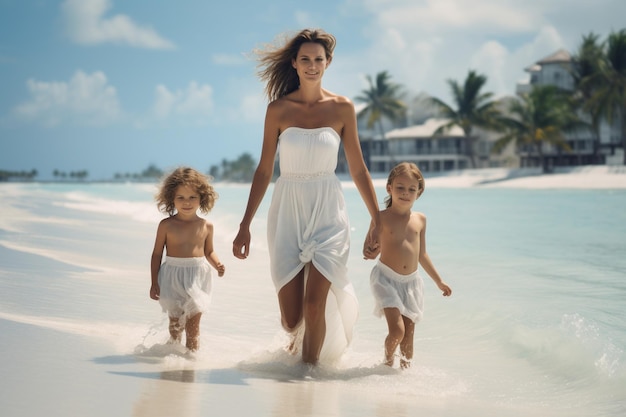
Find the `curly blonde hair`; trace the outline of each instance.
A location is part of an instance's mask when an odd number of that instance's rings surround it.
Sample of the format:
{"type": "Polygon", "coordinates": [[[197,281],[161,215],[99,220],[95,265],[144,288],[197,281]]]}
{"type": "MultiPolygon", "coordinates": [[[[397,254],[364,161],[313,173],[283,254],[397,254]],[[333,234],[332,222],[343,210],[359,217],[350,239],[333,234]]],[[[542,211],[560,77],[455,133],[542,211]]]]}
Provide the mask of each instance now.
{"type": "Polygon", "coordinates": [[[209,182],[211,178],[202,174],[193,168],[187,167],[179,167],[173,171],[163,179],[159,191],[155,197],[159,210],[172,216],[176,213],[174,202],[176,191],[179,186],[187,186],[195,190],[200,195],[200,211],[206,214],[213,208],[214,204],[218,197],[217,193],[209,182]]]}
{"type": "MultiPolygon", "coordinates": [[[[398,176],[403,175],[407,175],[413,178],[418,181],[418,198],[421,196],[425,189],[425,181],[423,176],[420,170],[415,163],[407,162],[402,162],[398,164],[391,170],[387,180],[387,186],[391,186],[393,182],[398,176]]],[[[384,200],[386,207],[387,208],[391,207],[392,203],[391,195],[387,195],[384,200]]]]}
{"type": "Polygon", "coordinates": [[[333,52],[336,45],[336,39],[333,35],[328,33],[321,29],[304,29],[289,38],[287,33],[277,38],[282,41],[282,45],[269,45],[265,50],[261,49],[257,49],[253,52],[258,56],[259,68],[258,75],[260,79],[267,82],[265,89],[266,94],[269,100],[273,101],[294,91],[299,88],[299,79],[295,69],[292,67],[292,61],[296,58],[302,44],[311,42],[322,45],[328,60],[332,58],[333,52]]]}

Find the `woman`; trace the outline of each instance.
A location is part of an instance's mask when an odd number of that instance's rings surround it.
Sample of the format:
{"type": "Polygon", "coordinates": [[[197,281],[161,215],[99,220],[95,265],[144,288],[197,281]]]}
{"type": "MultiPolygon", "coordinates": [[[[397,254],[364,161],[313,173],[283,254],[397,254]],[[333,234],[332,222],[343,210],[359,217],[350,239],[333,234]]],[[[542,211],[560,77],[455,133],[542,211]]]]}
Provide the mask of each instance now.
{"type": "Polygon", "coordinates": [[[374,225],[366,239],[372,248],[378,248],[378,206],[375,191],[360,149],[354,107],[350,100],[322,88],[322,77],[331,60],[336,42],[334,36],[323,31],[304,29],[279,48],[259,52],[260,78],[267,82],[266,91],[269,101],[266,112],[262,153],[253,180],[245,213],[233,245],[233,254],[242,260],[248,257],[251,237],[249,227],[272,178],[275,157],[280,143],[280,176],[276,182],[268,217],[268,240],[272,278],[278,294],[282,326],[292,336],[291,352],[299,350],[297,336],[303,332],[302,359],[306,364],[317,364],[324,345],[324,358],[337,358],[351,341],[353,327],[359,307],[346,271],[349,249],[349,224],[341,185],[335,174],[339,144],[343,145],[351,176],[367,207],[374,225]]]}

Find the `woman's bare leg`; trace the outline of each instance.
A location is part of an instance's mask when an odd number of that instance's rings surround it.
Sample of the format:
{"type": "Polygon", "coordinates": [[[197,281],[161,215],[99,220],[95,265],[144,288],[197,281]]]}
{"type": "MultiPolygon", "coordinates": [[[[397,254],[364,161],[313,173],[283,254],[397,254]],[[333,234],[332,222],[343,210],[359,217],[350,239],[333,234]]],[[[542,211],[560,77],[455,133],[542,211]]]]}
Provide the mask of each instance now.
{"type": "Polygon", "coordinates": [[[394,363],[394,355],[398,346],[405,336],[405,328],[403,318],[398,308],[385,308],[384,311],[388,326],[388,334],[384,342],[385,350],[384,354],[385,356],[385,364],[391,367],[394,363]]]}
{"type": "Polygon", "coordinates": [[[296,333],[302,324],[303,312],[304,284],[304,270],[302,270],[288,283],[279,290],[278,295],[281,317],[281,325],[291,336],[291,340],[287,350],[295,354],[298,348],[295,344],[295,339],[296,333]]]}
{"type": "Polygon", "coordinates": [[[403,321],[405,330],[403,339],[400,344],[401,356],[400,364],[401,368],[405,369],[411,367],[411,361],[413,357],[413,353],[414,335],[415,323],[407,317],[401,316],[403,321]]]}
{"type": "Polygon", "coordinates": [[[326,306],[326,300],[331,284],[311,263],[309,273],[306,285],[306,291],[304,297],[304,312],[305,332],[304,336],[302,358],[303,362],[315,365],[318,361],[322,346],[324,341],[326,330],[325,314],[326,306]]]}
{"type": "Polygon", "coordinates": [[[197,351],[199,348],[199,338],[201,313],[199,313],[187,319],[185,326],[186,336],[186,346],[189,350],[193,351],[197,351]]]}

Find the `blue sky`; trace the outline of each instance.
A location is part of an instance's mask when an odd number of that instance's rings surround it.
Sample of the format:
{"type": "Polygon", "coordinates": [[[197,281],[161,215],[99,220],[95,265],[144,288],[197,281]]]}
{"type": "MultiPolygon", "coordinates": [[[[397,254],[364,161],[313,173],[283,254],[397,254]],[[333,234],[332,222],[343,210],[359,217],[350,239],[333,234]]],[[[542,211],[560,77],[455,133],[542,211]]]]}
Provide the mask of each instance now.
{"type": "Polygon", "coordinates": [[[527,77],[522,69],[561,48],[574,52],[583,34],[594,32],[604,37],[611,31],[626,28],[626,2],[622,0],[367,0],[319,0],[315,2],[230,0],[218,2],[202,0],[0,0],[0,170],[38,170],[40,179],[51,179],[54,168],[66,172],[87,170],[92,180],[112,178],[115,173],[140,172],[152,163],[164,170],[184,163],[206,172],[210,166],[248,151],[257,159],[261,149],[263,119],[266,103],[261,82],[256,78],[256,63],[249,57],[253,49],[273,41],[278,34],[307,27],[320,27],[336,35],[338,42],[333,62],[325,74],[324,87],[353,99],[367,86],[365,76],[385,70],[412,95],[424,93],[450,100],[446,79],[463,80],[470,68],[488,75],[487,89],[500,96],[514,93],[516,82],[527,77]]]}

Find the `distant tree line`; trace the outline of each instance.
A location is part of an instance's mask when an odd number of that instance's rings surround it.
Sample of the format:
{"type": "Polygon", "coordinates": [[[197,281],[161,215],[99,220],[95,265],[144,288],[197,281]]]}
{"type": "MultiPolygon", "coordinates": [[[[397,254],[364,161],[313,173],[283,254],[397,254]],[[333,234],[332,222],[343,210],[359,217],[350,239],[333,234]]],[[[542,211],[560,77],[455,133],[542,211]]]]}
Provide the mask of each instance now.
{"type": "Polygon", "coordinates": [[[148,181],[159,180],[163,176],[164,172],[154,164],[151,164],[145,169],[139,173],[114,173],[114,180],[137,181],[148,181]]]}
{"type": "Polygon", "coordinates": [[[8,181],[13,179],[21,181],[32,181],[38,174],[38,172],[35,168],[30,171],[16,171],[0,170],[0,181],[8,181]]]}
{"type": "Polygon", "coordinates": [[[257,162],[254,159],[250,153],[244,153],[235,160],[231,161],[224,159],[222,160],[221,165],[212,165],[209,170],[209,175],[218,180],[232,182],[251,182],[255,171],[257,162]]]}
{"type": "MultiPolygon", "coordinates": [[[[213,165],[206,174],[214,178],[215,180],[233,182],[251,182],[256,168],[256,162],[250,153],[244,153],[235,160],[230,161],[223,159],[220,165],[213,165]]],[[[164,176],[165,172],[154,164],[150,164],[146,169],[138,173],[114,173],[114,180],[119,181],[158,181],[164,176]]]]}
{"type": "MultiPolygon", "coordinates": [[[[33,181],[39,174],[35,168],[29,171],[16,171],[0,170],[0,181],[7,181],[11,180],[18,181],[33,181]]],[[[56,168],[53,172],[53,176],[55,180],[79,180],[81,181],[86,179],[89,175],[87,170],[73,171],[69,172],[61,171],[56,168]]]]}
{"type": "Polygon", "coordinates": [[[53,177],[56,179],[67,180],[68,178],[72,180],[85,180],[88,176],[88,171],[86,170],[75,171],[67,172],[56,169],[53,172],[53,177]]]}

